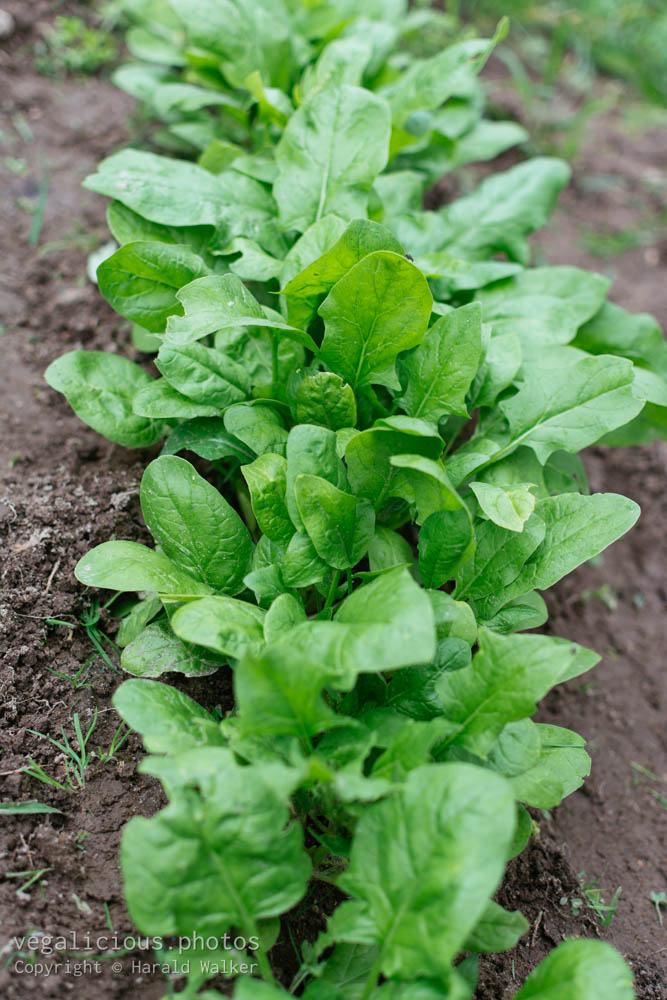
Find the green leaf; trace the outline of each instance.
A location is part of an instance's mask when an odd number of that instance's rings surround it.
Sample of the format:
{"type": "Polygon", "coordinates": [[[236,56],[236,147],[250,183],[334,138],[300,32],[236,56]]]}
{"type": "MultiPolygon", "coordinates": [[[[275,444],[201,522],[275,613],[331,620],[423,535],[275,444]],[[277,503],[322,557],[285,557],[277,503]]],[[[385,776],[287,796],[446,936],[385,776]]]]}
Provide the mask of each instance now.
{"type": "Polygon", "coordinates": [[[133,411],[133,399],[140,390],[152,383],[152,379],[142,368],[125,358],[105,352],[71,351],[61,356],[48,366],[44,378],[50,386],[65,395],[77,415],[86,424],[115,443],[132,448],[148,447],[164,434],[163,424],[136,415],[133,411]]]}
{"type": "Polygon", "coordinates": [[[588,940],[569,940],[562,943],[544,959],[528,977],[524,985],[515,996],[515,1000],[598,1000],[603,997],[607,1000],[633,1000],[634,996],[632,972],[618,952],[610,945],[602,941],[588,940]]]}
{"type": "Polygon", "coordinates": [[[566,162],[546,157],[535,157],[503,172],[496,173],[484,180],[474,192],[447,204],[437,212],[442,228],[441,246],[428,249],[449,249],[453,254],[475,260],[487,259],[496,251],[505,251],[511,260],[527,263],[529,258],[529,248],[525,237],[545,224],[561,191],[569,180],[571,172],[566,162]]]}
{"type": "Polygon", "coordinates": [[[268,452],[261,455],[251,463],[243,466],[241,470],[248,486],[254,515],[264,535],[282,546],[287,546],[294,533],[294,527],[288,513],[286,502],[287,462],[282,456],[268,452]]]}
{"type": "Polygon", "coordinates": [[[264,644],[263,622],[265,614],[263,610],[247,602],[228,597],[216,596],[205,599],[188,602],[178,609],[171,620],[171,625],[175,633],[186,642],[195,642],[207,648],[235,659],[257,652],[264,644]]]}
{"type": "Polygon", "coordinates": [[[576,733],[558,726],[537,724],[541,745],[541,752],[538,760],[532,767],[513,777],[511,783],[517,799],[526,804],[538,808],[549,809],[559,805],[564,798],[582,785],[585,777],[590,773],[591,761],[585,749],[586,741],[576,733]]]}
{"type": "Polygon", "coordinates": [[[352,388],[339,376],[329,372],[319,372],[304,377],[299,386],[296,396],[296,415],[299,423],[321,424],[335,431],[343,427],[354,427],[357,419],[356,401],[352,388]]]}
{"type": "Polygon", "coordinates": [[[562,639],[532,635],[500,636],[480,628],[479,650],[469,667],[443,674],[437,682],[437,692],[442,704],[445,717],[457,725],[457,732],[446,740],[448,745],[455,744],[482,758],[486,756],[506,724],[533,715],[538,701],[556,684],[580,675],[596,664],[600,657],[594,652],[562,639]]]}
{"type": "Polygon", "coordinates": [[[118,646],[124,647],[135,640],[143,631],[148,624],[163,610],[163,605],[159,598],[153,595],[136,603],[128,615],[122,619],[115,637],[115,641],[118,646]]]}
{"type": "MultiPolygon", "coordinates": [[[[500,880],[515,821],[513,798],[505,781],[483,769],[466,764],[425,765],[410,772],[400,793],[378,804],[368,806],[361,817],[353,843],[350,866],[339,880],[340,887],[362,903],[366,938],[359,943],[375,942],[381,950],[377,969],[386,976],[446,978],[452,962],[485,909],[500,880]]],[[[352,942],[360,936],[353,924],[344,939],[352,942]]]]}
{"type": "Polygon", "coordinates": [[[417,584],[406,568],[398,568],[385,573],[370,583],[358,588],[342,602],[333,621],[310,621],[297,627],[278,642],[285,649],[324,664],[334,679],[334,686],[342,690],[351,689],[359,672],[375,673],[432,661],[435,651],[435,630],[432,606],[426,593],[417,584]]]}
{"type": "Polygon", "coordinates": [[[34,801],[28,801],[24,802],[0,802],[0,814],[9,815],[44,814],[51,813],[62,814],[62,811],[54,807],[34,801]]]}
{"type": "Polygon", "coordinates": [[[468,413],[464,399],[478,369],[482,351],[481,328],[481,312],[474,302],[439,318],[427,331],[421,344],[399,361],[399,375],[407,387],[400,401],[402,407],[409,415],[437,423],[441,416],[449,413],[467,417],[468,413]]]}
{"type": "Polygon", "coordinates": [[[286,551],[282,568],[283,578],[286,585],[295,588],[301,588],[315,585],[324,581],[331,571],[327,563],[318,555],[310,538],[307,534],[297,532],[292,536],[286,551]]]}
{"type": "Polygon", "coordinates": [[[179,346],[164,342],[160,347],[155,365],[173,388],[197,403],[222,410],[231,405],[246,399],[250,391],[250,380],[244,368],[220,351],[195,343],[179,346]]]}
{"type": "Polygon", "coordinates": [[[219,408],[214,406],[195,402],[172,387],[166,378],[159,378],[151,381],[134,396],[133,405],[135,414],[156,419],[165,419],[188,420],[193,418],[219,415],[219,408]]]}
{"type": "Polygon", "coordinates": [[[371,500],[378,511],[394,493],[395,483],[403,477],[401,471],[390,463],[392,456],[405,453],[416,454],[435,460],[442,454],[444,444],[434,426],[419,419],[397,416],[377,421],[374,426],[352,437],[345,449],[345,459],[347,464],[349,480],[354,492],[371,500]]]}
{"type": "Polygon", "coordinates": [[[192,163],[133,149],[126,149],[107,158],[98,165],[98,172],[84,179],[84,187],[115,199],[149,220],[167,226],[184,226],[211,225],[224,229],[227,239],[254,233],[266,250],[272,252],[276,244],[275,227],[275,203],[260,183],[231,169],[215,175],[192,163]]]}
{"type": "Polygon", "coordinates": [[[295,488],[297,477],[303,474],[319,476],[339,488],[346,486],[344,466],[338,455],[336,433],[325,427],[307,424],[300,424],[291,429],[287,442],[287,461],[286,502],[290,518],[297,530],[303,531],[304,527],[296,499],[295,488]]]}
{"type": "Polygon", "coordinates": [[[331,289],[347,272],[367,255],[380,250],[386,250],[402,254],[403,248],[389,230],[375,222],[364,220],[354,220],[344,231],[338,240],[322,255],[316,258],[290,280],[282,290],[285,296],[289,323],[306,329],[314,317],[321,302],[331,289]]]}
{"type": "Polygon", "coordinates": [[[341,570],[354,566],[366,554],[375,526],[375,517],[373,508],[369,501],[344,492],[319,476],[301,474],[296,477],[294,484],[294,494],[301,520],[319,556],[329,565],[341,570]]]}
{"type": "Polygon", "coordinates": [[[318,733],[337,725],[344,725],[346,720],[329,710],[322,697],[322,691],[334,675],[324,658],[313,661],[302,655],[300,650],[291,648],[289,639],[294,632],[288,632],[285,645],[272,645],[257,655],[246,657],[235,669],[235,689],[241,721],[241,735],[253,736],[271,736],[286,734],[296,736],[306,747],[311,748],[311,738],[318,733]]]}
{"type": "Polygon", "coordinates": [[[443,464],[420,455],[395,455],[390,458],[390,463],[398,472],[392,485],[392,494],[402,498],[418,511],[415,518],[418,524],[422,524],[432,514],[444,510],[451,511],[463,508],[464,504],[450,482],[443,464]]]}
{"type": "Polygon", "coordinates": [[[511,601],[489,619],[483,621],[484,627],[502,634],[538,628],[546,622],[549,616],[548,609],[542,597],[535,591],[530,591],[511,601]]]}
{"type": "Polygon", "coordinates": [[[360,88],[345,85],[326,89],[315,94],[301,106],[291,118],[276,149],[278,178],[274,186],[274,196],[278,204],[281,221],[285,229],[295,229],[301,232],[330,212],[349,220],[365,216],[367,196],[374,179],[383,169],[387,162],[390,130],[389,109],[384,101],[373,94],[360,88]]]}
{"type": "Polygon", "coordinates": [[[264,621],[264,637],[267,643],[271,643],[281,635],[306,620],[306,613],[302,603],[298,598],[288,593],[283,593],[274,600],[266,614],[264,621]]]}
{"type": "Polygon", "coordinates": [[[424,521],[419,534],[419,570],[424,586],[437,589],[454,577],[462,565],[471,558],[474,552],[475,542],[470,516],[466,509],[460,508],[455,510],[439,510],[429,515],[424,521]]]}
{"type": "Polygon", "coordinates": [[[391,251],[377,251],[365,257],[342,277],[332,289],[318,311],[325,323],[325,334],[320,351],[321,358],[331,369],[345,378],[355,390],[375,382],[394,384],[394,363],[398,354],[420,343],[426,331],[433,300],[426,280],[418,269],[405,258],[391,251]]]}
{"type": "Polygon", "coordinates": [[[177,297],[184,310],[184,316],[172,316],[167,324],[167,341],[176,344],[189,344],[217,331],[244,327],[264,327],[279,331],[286,337],[316,352],[317,347],[307,333],[284,322],[276,315],[269,316],[236,274],[221,275],[210,275],[196,280],[178,291],[177,297]]]}
{"type": "Polygon", "coordinates": [[[252,557],[252,541],[247,528],[239,516],[218,491],[199,475],[189,462],[174,456],[162,456],[150,463],[143,475],[141,486],[141,503],[143,516],[153,536],[167,556],[212,589],[234,594],[240,591],[252,557]]]}
{"type": "Polygon", "coordinates": [[[140,635],[126,646],[121,655],[121,667],[135,676],[151,678],[160,676],[166,672],[177,672],[189,677],[196,677],[209,675],[217,671],[225,661],[210,655],[206,650],[200,647],[184,643],[173,633],[171,624],[166,622],[157,622],[147,626],[140,635]]]}
{"type": "Polygon", "coordinates": [[[510,443],[504,450],[512,450],[520,444],[529,445],[543,464],[555,450],[576,452],[598,440],[602,435],[626,422],[638,413],[643,404],[632,393],[633,372],[629,362],[609,356],[585,358],[561,369],[535,368],[531,370],[530,378],[515,396],[498,404],[510,427],[510,443]]]}
{"type": "Polygon", "coordinates": [[[128,726],[142,736],[146,750],[152,753],[176,754],[189,749],[204,746],[221,746],[224,742],[219,723],[195,701],[177,689],[162,683],[130,678],[116,689],[112,699],[113,706],[128,726]]]}
{"type": "Polygon", "coordinates": [[[187,246],[156,242],[132,242],[123,246],[97,268],[98,285],[102,294],[112,307],[124,317],[155,333],[164,332],[168,315],[181,312],[181,307],[175,295],[176,291],[193,280],[207,274],[208,270],[201,258],[187,246]]]}
{"type": "Polygon", "coordinates": [[[532,514],[535,508],[536,498],[530,490],[534,488],[532,484],[518,484],[509,489],[504,489],[496,485],[480,482],[470,482],[470,486],[482,510],[487,517],[499,526],[515,532],[522,532],[525,522],[532,514]]]}
{"type": "Polygon", "coordinates": [[[149,591],[173,595],[204,595],[210,593],[210,587],[191,576],[164,554],[132,541],[108,541],[94,548],[79,560],[75,568],[75,575],[78,580],[88,586],[98,587],[121,591],[149,591]]]}
{"type": "Polygon", "coordinates": [[[288,434],[278,413],[268,405],[236,404],[225,411],[224,424],[227,431],[259,456],[269,452],[283,456],[285,452],[288,434]]]}
{"type": "Polygon", "coordinates": [[[250,461],[253,457],[253,452],[237,438],[226,431],[223,417],[212,417],[208,418],[196,418],[185,421],[171,432],[162,448],[162,455],[174,454],[183,450],[188,450],[210,461],[230,457],[242,462],[250,461]]]}
{"type": "Polygon", "coordinates": [[[107,222],[112,235],[117,242],[122,245],[135,242],[149,241],[186,246],[199,257],[205,257],[215,232],[213,226],[167,226],[152,222],[133,211],[119,201],[113,201],[107,207],[107,222]]]}
{"type": "Polygon", "coordinates": [[[302,844],[301,826],[289,823],[287,779],[271,765],[240,767],[230,751],[221,747],[209,747],[184,752],[174,759],[151,758],[150,771],[163,777],[172,795],[172,802],[151,819],[135,816],[125,828],[120,849],[128,908],[134,922],[143,933],[166,935],[202,934],[219,936],[234,926],[247,938],[257,932],[257,920],[276,916],[295,905],[304,893],[312,868],[302,844]]]}
{"type": "Polygon", "coordinates": [[[399,533],[379,524],[375,527],[375,532],[369,543],[368,552],[370,572],[380,572],[398,566],[407,565],[412,566],[414,562],[414,556],[409,542],[399,533]]]}
{"type": "Polygon", "coordinates": [[[476,298],[481,304],[485,322],[491,322],[494,334],[499,335],[509,332],[518,333],[525,352],[539,351],[544,345],[569,343],[575,336],[578,328],[595,314],[602,305],[610,285],[609,278],[573,267],[545,267],[529,269],[477,292],[476,298]]]}
{"type": "Polygon", "coordinates": [[[484,953],[491,953],[505,951],[514,947],[522,936],[530,929],[530,924],[520,911],[508,911],[494,901],[490,901],[478,922],[466,941],[465,950],[484,953]]]}

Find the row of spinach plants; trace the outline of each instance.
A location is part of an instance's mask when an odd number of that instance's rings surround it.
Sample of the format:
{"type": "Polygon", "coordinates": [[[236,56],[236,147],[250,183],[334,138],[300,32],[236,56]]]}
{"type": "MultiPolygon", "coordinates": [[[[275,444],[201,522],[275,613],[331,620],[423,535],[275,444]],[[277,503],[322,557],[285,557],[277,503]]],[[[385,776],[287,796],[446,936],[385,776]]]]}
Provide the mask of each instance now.
{"type": "MultiPolygon", "coordinates": [[[[541,157],[485,179],[474,191],[431,212],[422,208],[426,188],[445,170],[521,140],[519,127],[483,121],[476,74],[496,40],[466,39],[434,54],[418,52],[420,34],[436,14],[371,3],[360,18],[349,3],[174,1],[138,6],[145,19],[129,33],[130,49],[150,63],[119,70],[119,83],[135,91],[200,162],[128,148],[103,161],[85,185],[110,197],[109,227],[119,247],[96,271],[102,295],[134,325],[135,345],[154,354],[158,377],[116,353],[73,351],[51,364],[46,377],[90,427],[125,447],[163,446],[141,479],[141,507],[156,548],[113,539],[88,552],[75,569],[83,584],[136,595],[118,631],[123,667],[134,676],[118,688],[113,703],[150,752],[140,768],[162,781],[170,803],[153,818],[134,817],[124,832],[121,857],[129,912],[140,930],[163,941],[162,957],[184,971],[184,997],[221,995],[205,984],[230,956],[229,932],[245,943],[255,976],[239,975],[233,994],[241,1000],[276,1000],[288,990],[314,1000],[469,998],[475,989],[478,955],[514,947],[529,925],[492,900],[506,865],[535,833],[528,807],[551,808],[580,785],[591,766],[582,736],[531,720],[538,702],[555,684],[581,675],[598,661],[596,653],[565,640],[526,632],[546,623],[543,591],[629,530],[639,513],[636,503],[615,494],[589,495],[579,451],[594,442],[631,443],[662,433],[667,396],[665,347],[655,322],[607,303],[608,279],[571,267],[530,268],[529,234],[545,223],[570,170],[561,161],[541,157]],[[299,965],[289,983],[272,966],[272,946],[289,929],[291,909],[324,886],[338,902],[317,940],[299,942],[299,965]],[[194,677],[232,668],[235,708],[222,721],[159,676],[175,672],[194,677]]],[[[617,952],[599,941],[573,940],[560,945],[530,976],[516,997],[623,1000],[633,996],[631,973],[617,952]]]]}

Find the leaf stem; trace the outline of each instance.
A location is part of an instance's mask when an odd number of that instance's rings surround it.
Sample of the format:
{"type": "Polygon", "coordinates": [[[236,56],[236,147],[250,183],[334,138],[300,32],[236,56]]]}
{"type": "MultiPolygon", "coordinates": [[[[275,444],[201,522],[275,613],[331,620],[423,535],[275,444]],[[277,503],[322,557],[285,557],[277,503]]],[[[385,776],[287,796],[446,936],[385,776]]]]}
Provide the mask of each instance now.
{"type": "Polygon", "coordinates": [[[323,610],[329,609],[333,604],[341,574],[341,570],[335,570],[323,610]]]}

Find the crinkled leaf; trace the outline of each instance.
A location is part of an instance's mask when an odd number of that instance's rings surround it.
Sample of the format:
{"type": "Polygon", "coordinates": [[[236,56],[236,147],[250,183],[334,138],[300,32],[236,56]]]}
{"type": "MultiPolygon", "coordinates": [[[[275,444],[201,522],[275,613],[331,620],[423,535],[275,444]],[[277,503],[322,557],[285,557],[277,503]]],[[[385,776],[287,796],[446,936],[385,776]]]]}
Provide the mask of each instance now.
{"type": "Polygon", "coordinates": [[[221,410],[248,397],[251,382],[244,368],[219,350],[196,343],[178,345],[164,342],[157,353],[156,366],[172,387],[195,402],[221,410]]]}
{"type": "Polygon", "coordinates": [[[121,655],[121,666],[128,672],[140,677],[155,678],[166,672],[177,672],[192,677],[204,676],[214,673],[223,665],[224,661],[209,654],[207,650],[192,644],[182,642],[174,633],[170,623],[158,622],[147,626],[140,635],[126,646],[121,655]]]}

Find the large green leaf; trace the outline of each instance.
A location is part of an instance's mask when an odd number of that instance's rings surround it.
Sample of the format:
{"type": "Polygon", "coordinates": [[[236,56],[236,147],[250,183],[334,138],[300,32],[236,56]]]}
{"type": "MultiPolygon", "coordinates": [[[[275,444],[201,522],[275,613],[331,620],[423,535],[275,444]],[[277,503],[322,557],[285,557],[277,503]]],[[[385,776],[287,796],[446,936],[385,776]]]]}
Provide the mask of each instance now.
{"type": "Polygon", "coordinates": [[[64,394],[80,419],[110,440],[127,447],[138,448],[151,445],[164,434],[164,425],[159,422],[136,415],[132,407],[134,395],[153,381],[142,368],[125,358],[111,353],[97,351],[91,352],[77,350],[66,353],[51,363],[45,373],[45,379],[51,387],[64,394]]]}
{"type": "Polygon", "coordinates": [[[388,229],[375,222],[364,220],[354,220],[345,230],[333,246],[293,277],[282,290],[286,300],[288,321],[305,329],[312,320],[322,299],[330,290],[352,267],[369,254],[381,250],[387,250],[402,254],[402,247],[388,229]]]}
{"type": "Polygon", "coordinates": [[[252,554],[252,542],[248,530],[239,516],[218,491],[199,475],[190,463],[175,456],[163,456],[150,463],[143,475],[141,486],[141,505],[146,524],[164,552],[190,574],[205,583],[212,589],[233,594],[242,589],[243,578],[248,570],[252,554]]]}
{"type": "Polygon", "coordinates": [[[133,242],[124,245],[98,267],[97,278],[100,291],[113,308],[124,317],[150,331],[159,333],[164,331],[168,315],[181,312],[181,307],[175,295],[175,291],[197,278],[204,276],[208,270],[201,258],[187,246],[156,242],[133,242]]]}
{"type": "Polygon", "coordinates": [[[192,699],[177,689],[162,683],[134,679],[123,682],[116,690],[112,699],[114,707],[126,724],[142,736],[146,750],[152,753],[177,753],[204,745],[210,746],[223,745],[224,741],[219,725],[208,712],[192,699]]]}
{"type": "Polygon", "coordinates": [[[320,307],[319,312],[325,323],[325,334],[320,351],[321,358],[332,370],[341,375],[356,389],[375,382],[395,384],[394,362],[398,354],[420,343],[426,331],[432,304],[432,297],[426,280],[418,269],[405,258],[391,251],[377,251],[366,256],[339,280],[320,307]]]}
{"type": "Polygon", "coordinates": [[[149,625],[132,641],[127,644],[121,655],[121,666],[128,672],[140,677],[155,678],[167,672],[178,672],[190,677],[204,676],[214,673],[223,665],[224,661],[211,655],[208,651],[198,646],[182,642],[174,633],[170,623],[161,621],[149,625]]]}
{"type": "Polygon", "coordinates": [[[294,484],[295,498],[302,522],[319,556],[329,565],[339,570],[351,568],[366,554],[375,526],[375,517],[373,508],[369,501],[342,491],[322,477],[302,474],[297,476],[294,484]]]}
{"type": "Polygon", "coordinates": [[[164,554],[132,541],[114,541],[104,542],[91,550],[79,560],[75,568],[75,575],[79,581],[88,586],[98,587],[121,591],[150,591],[173,595],[205,595],[211,592],[209,586],[191,576],[176,563],[164,554]]]}
{"type": "Polygon", "coordinates": [[[227,748],[208,747],[186,751],[174,758],[149,758],[142,768],[164,779],[171,798],[170,804],[151,819],[135,816],[126,827],[120,848],[128,908],[135,924],[144,933],[166,935],[202,934],[219,936],[233,927],[247,937],[257,934],[257,920],[278,915],[296,904],[305,891],[312,867],[302,844],[303,836],[299,825],[289,824],[287,797],[293,780],[286,771],[269,765],[241,767],[227,748]]]}
{"type": "Polygon", "coordinates": [[[437,423],[445,413],[468,417],[465,401],[466,394],[478,370],[482,351],[481,312],[473,302],[441,317],[428,330],[421,344],[399,362],[399,375],[407,387],[401,399],[401,406],[408,415],[437,423]]]}
{"type": "Polygon", "coordinates": [[[379,945],[377,972],[406,979],[422,976],[438,980],[447,978],[452,962],[485,909],[500,880],[515,824],[514,802],[507,782],[488,771],[466,764],[425,765],[410,772],[401,793],[365,809],[355,835],[349,868],[338,883],[356,902],[344,904],[336,922],[343,940],[379,945]]]}
{"type": "Polygon", "coordinates": [[[591,668],[600,659],[596,653],[563,639],[534,635],[500,636],[481,628],[479,635],[479,650],[469,667],[443,674],[437,682],[436,689],[441,702],[444,716],[457,727],[446,740],[446,744],[459,746],[480,757],[485,757],[506,724],[533,715],[538,701],[556,684],[580,675],[591,668]]]}
{"type": "Polygon", "coordinates": [[[263,624],[265,612],[253,604],[228,597],[217,596],[189,602],[178,609],[171,620],[172,629],[184,641],[193,642],[235,659],[257,652],[264,644],[263,624]]]}
{"type": "Polygon", "coordinates": [[[283,226],[288,229],[304,230],[327,214],[332,212],[347,220],[365,216],[367,196],[373,181],[387,163],[390,131],[390,117],[388,105],[375,95],[360,88],[344,85],[320,91],[305,102],[291,118],[276,149],[278,178],[273,188],[283,226]]]}
{"type": "Polygon", "coordinates": [[[247,398],[250,388],[250,381],[244,367],[221,352],[194,342],[182,345],[162,343],[155,363],[157,368],[175,389],[197,403],[214,407],[220,410],[247,398]]]}
{"type": "Polygon", "coordinates": [[[634,1000],[633,979],[632,972],[618,952],[606,942],[590,940],[568,940],[562,943],[544,959],[528,977],[524,985],[515,996],[514,1000],[603,1000],[634,1000]]]}
{"type": "Polygon", "coordinates": [[[263,533],[271,540],[281,545],[287,545],[295,531],[288,512],[286,502],[287,464],[286,459],[280,455],[266,452],[250,463],[243,466],[241,470],[248,486],[254,515],[263,533]]]}
{"type": "Polygon", "coordinates": [[[212,225],[224,232],[227,238],[253,233],[266,250],[272,251],[282,245],[275,232],[275,202],[260,183],[232,169],[215,175],[192,163],[138,150],[126,149],[107,158],[98,165],[97,172],[84,180],[84,187],[115,199],[151,221],[170,226],[212,225]]]}

